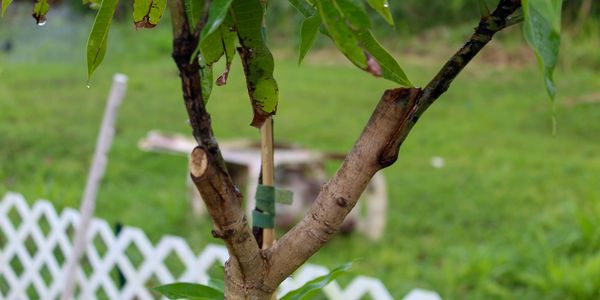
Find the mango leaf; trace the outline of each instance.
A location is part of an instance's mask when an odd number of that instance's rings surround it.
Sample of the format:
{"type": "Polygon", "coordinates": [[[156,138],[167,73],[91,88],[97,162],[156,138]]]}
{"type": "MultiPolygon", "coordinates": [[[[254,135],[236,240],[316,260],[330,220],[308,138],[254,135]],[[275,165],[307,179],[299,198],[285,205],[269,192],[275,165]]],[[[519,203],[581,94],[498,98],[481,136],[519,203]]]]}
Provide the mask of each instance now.
{"type": "Polygon", "coordinates": [[[133,16],[136,29],[137,28],[152,28],[156,26],[160,20],[166,7],[167,0],[134,0],[133,9],[133,16]]]}
{"type": "Polygon", "coordinates": [[[266,45],[262,27],[263,23],[264,7],[260,0],[234,0],[231,6],[241,48],[239,50],[246,77],[247,87],[254,113],[251,125],[255,127],[260,128],[268,116],[275,114],[278,100],[278,86],[273,76],[274,64],[273,56],[266,45]]]}
{"type": "Polygon", "coordinates": [[[371,27],[371,21],[364,8],[364,6],[358,4],[351,0],[336,0],[334,1],[348,22],[355,30],[359,30],[368,29],[371,27]]]}
{"type": "Polygon", "coordinates": [[[187,19],[189,24],[191,24],[191,28],[196,28],[196,27],[198,23],[201,19],[203,15],[204,9],[204,4],[205,4],[204,0],[184,0],[184,5],[187,19]]]}
{"type": "Polygon", "coordinates": [[[104,57],[107,48],[108,36],[110,26],[118,1],[119,0],[102,0],[100,7],[97,14],[88,39],[87,46],[87,57],[88,79],[89,80],[96,69],[101,63],[104,57]]]}
{"type": "Polygon", "coordinates": [[[225,298],[223,292],[211,287],[205,285],[189,283],[182,283],[176,283],[164,285],[153,288],[153,289],[166,297],[170,299],[178,299],[201,300],[221,300],[225,298]]]}
{"type": "Polygon", "coordinates": [[[378,42],[373,36],[371,32],[365,30],[356,33],[356,36],[362,46],[376,61],[382,71],[380,75],[387,79],[395,82],[404,86],[412,86],[412,84],[401,67],[397,62],[378,42]]]}
{"type": "Polygon", "coordinates": [[[336,45],[336,46],[349,60],[361,69],[367,69],[367,59],[362,49],[358,46],[358,42],[344,20],[344,18],[341,13],[334,4],[334,3],[329,0],[316,0],[317,7],[323,22],[330,36],[336,45]]]}
{"type": "MultiPolygon", "coordinates": [[[[220,30],[214,32],[206,37],[206,38],[202,40],[198,46],[205,60],[206,64],[211,65],[219,60],[223,56],[224,52],[224,48],[222,40],[221,32],[220,30]]],[[[193,58],[196,55],[192,55],[193,58]]]]}
{"type": "Polygon", "coordinates": [[[321,18],[317,12],[312,16],[307,18],[302,22],[301,29],[301,38],[299,50],[299,57],[298,64],[301,64],[305,56],[312,47],[315,41],[320,27],[322,23],[321,18]]]}
{"type": "MultiPolygon", "coordinates": [[[[36,21],[37,24],[41,26],[45,25],[45,24],[47,20],[46,15],[49,9],[49,4],[47,0],[37,0],[37,1],[34,6],[33,13],[32,15],[36,21]]],[[[4,8],[3,6],[3,10],[4,12],[4,8]]]]}
{"type": "Polygon", "coordinates": [[[202,56],[199,57],[200,63],[200,68],[201,86],[201,90],[204,104],[207,104],[211,94],[213,86],[213,69],[212,65],[208,65],[204,62],[202,56]]]}
{"type": "Polygon", "coordinates": [[[293,300],[312,299],[311,297],[320,290],[324,288],[328,284],[335,279],[341,275],[347,272],[351,267],[353,263],[347,263],[334,269],[329,273],[323,276],[314,279],[308,282],[301,287],[286,294],[279,300],[293,300]]]}
{"type": "Polygon", "coordinates": [[[524,24],[524,34],[525,38],[534,51],[536,55],[538,62],[543,70],[546,89],[551,99],[555,99],[556,89],[553,77],[553,73],[556,66],[560,43],[561,16],[562,0],[523,0],[524,24]]]}
{"type": "Polygon", "coordinates": [[[227,13],[230,7],[233,0],[213,0],[210,5],[208,15],[208,19],[200,35],[200,42],[206,37],[218,29],[227,16],[227,13]]]}
{"type": "Polygon", "coordinates": [[[0,1],[2,9],[1,10],[1,15],[4,16],[5,12],[10,4],[12,3],[12,0],[2,0],[0,1]]]}
{"type": "Polygon", "coordinates": [[[391,13],[389,8],[389,4],[387,0],[367,0],[367,3],[377,12],[387,21],[389,25],[394,26],[394,21],[391,13]]]}

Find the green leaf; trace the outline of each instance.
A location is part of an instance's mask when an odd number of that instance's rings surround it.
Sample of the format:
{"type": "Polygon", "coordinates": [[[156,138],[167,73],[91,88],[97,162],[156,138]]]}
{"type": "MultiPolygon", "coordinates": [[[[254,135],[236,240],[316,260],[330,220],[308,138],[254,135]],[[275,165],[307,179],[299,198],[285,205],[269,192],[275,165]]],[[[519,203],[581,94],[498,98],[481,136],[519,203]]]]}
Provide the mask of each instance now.
{"type": "Polygon", "coordinates": [[[352,263],[347,263],[334,269],[329,273],[323,276],[314,279],[308,282],[301,287],[288,293],[279,300],[291,300],[312,299],[311,296],[312,296],[327,285],[336,278],[345,273],[352,267],[352,263]]]}
{"type": "Polygon", "coordinates": [[[401,67],[397,62],[378,42],[369,31],[361,31],[356,33],[356,36],[363,48],[371,54],[381,68],[381,76],[404,86],[412,86],[412,84],[401,67]]]}
{"type": "Polygon", "coordinates": [[[204,10],[205,1],[203,0],[184,0],[184,5],[186,13],[186,17],[188,21],[192,28],[196,28],[196,27],[198,23],[202,18],[204,10]]]}
{"type": "Polygon", "coordinates": [[[392,26],[394,26],[394,21],[391,13],[389,8],[389,4],[387,0],[367,0],[367,3],[377,12],[392,26]]]}
{"type": "Polygon", "coordinates": [[[240,54],[244,67],[248,89],[254,113],[251,125],[256,127],[260,127],[268,117],[276,112],[278,100],[278,86],[273,76],[274,64],[273,56],[266,45],[262,27],[263,23],[264,8],[260,0],[234,0],[231,7],[238,34],[238,38],[241,45],[240,54]]]}
{"type": "Polygon", "coordinates": [[[351,0],[335,0],[335,2],[342,13],[348,22],[355,30],[359,30],[368,29],[372,26],[369,18],[363,6],[358,4],[351,0]]]}
{"type": "Polygon", "coordinates": [[[341,13],[330,0],[316,0],[317,6],[323,22],[330,36],[336,45],[336,46],[349,60],[361,69],[367,69],[367,59],[362,49],[358,46],[358,42],[344,20],[344,18],[341,13]]]}
{"type": "MultiPolygon", "coordinates": [[[[199,43],[199,48],[202,53],[203,57],[205,60],[206,64],[211,65],[219,60],[223,56],[224,52],[224,48],[222,36],[220,30],[214,32],[206,37],[206,38],[199,43]]],[[[193,58],[196,55],[192,55],[193,58]]]]}
{"type": "Polygon", "coordinates": [[[322,23],[321,18],[317,12],[312,16],[307,18],[302,22],[301,29],[301,38],[299,50],[299,57],[298,64],[301,64],[305,56],[312,47],[315,41],[320,27],[322,23]]]}
{"type": "Polygon", "coordinates": [[[200,42],[206,37],[218,29],[219,27],[225,19],[228,11],[230,7],[233,0],[213,0],[210,5],[208,15],[208,19],[201,33],[200,38],[200,42]]]}
{"type": "Polygon", "coordinates": [[[101,63],[104,57],[107,48],[108,36],[110,26],[118,1],[119,0],[103,0],[98,11],[87,42],[87,57],[88,79],[89,80],[94,72],[101,63]]]}
{"type": "Polygon", "coordinates": [[[13,0],[1,0],[0,3],[1,1],[2,10],[1,8],[1,13],[2,17],[4,16],[5,12],[10,4],[11,4],[13,0]]]}
{"type": "Polygon", "coordinates": [[[167,0],[134,0],[133,7],[133,15],[134,21],[136,28],[152,28],[156,26],[159,22],[161,18],[166,7],[167,0]]]}
{"type": "Polygon", "coordinates": [[[212,65],[208,65],[203,62],[203,58],[200,56],[200,68],[201,86],[201,90],[204,104],[207,104],[211,94],[213,86],[213,69],[212,65]]]}
{"type": "MultiPolygon", "coordinates": [[[[36,21],[37,25],[43,25],[46,23],[47,19],[46,20],[46,15],[49,10],[49,4],[47,0],[37,0],[37,1],[34,6],[33,13],[32,15],[36,21]]],[[[3,6],[3,10],[4,12],[4,8],[3,6]]]]}
{"type": "Polygon", "coordinates": [[[189,283],[181,283],[176,283],[164,285],[153,288],[155,290],[166,297],[170,299],[178,299],[201,300],[221,300],[225,298],[223,292],[208,286],[199,284],[189,283]]]}
{"type": "Polygon", "coordinates": [[[553,73],[557,63],[560,44],[561,15],[562,5],[562,0],[523,0],[524,24],[524,34],[525,38],[534,51],[536,55],[538,62],[543,70],[546,89],[551,99],[555,99],[556,89],[553,77],[553,73]]]}

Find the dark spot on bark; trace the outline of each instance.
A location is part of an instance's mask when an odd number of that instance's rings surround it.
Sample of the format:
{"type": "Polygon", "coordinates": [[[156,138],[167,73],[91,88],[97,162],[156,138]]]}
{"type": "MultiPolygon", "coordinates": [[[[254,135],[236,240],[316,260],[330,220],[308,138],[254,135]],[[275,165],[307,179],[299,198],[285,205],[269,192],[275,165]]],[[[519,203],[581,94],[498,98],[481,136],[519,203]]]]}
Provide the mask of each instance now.
{"type": "Polygon", "coordinates": [[[242,243],[248,239],[249,238],[249,234],[248,233],[244,231],[236,240],[236,243],[242,243]]]}
{"type": "Polygon", "coordinates": [[[341,206],[339,207],[344,207],[344,208],[348,206],[348,202],[345,198],[341,197],[338,197],[336,200],[337,205],[341,206]]]}
{"type": "Polygon", "coordinates": [[[234,235],[235,234],[235,230],[234,229],[230,229],[228,230],[222,231],[216,230],[212,230],[211,233],[214,238],[227,239],[234,235]]]}

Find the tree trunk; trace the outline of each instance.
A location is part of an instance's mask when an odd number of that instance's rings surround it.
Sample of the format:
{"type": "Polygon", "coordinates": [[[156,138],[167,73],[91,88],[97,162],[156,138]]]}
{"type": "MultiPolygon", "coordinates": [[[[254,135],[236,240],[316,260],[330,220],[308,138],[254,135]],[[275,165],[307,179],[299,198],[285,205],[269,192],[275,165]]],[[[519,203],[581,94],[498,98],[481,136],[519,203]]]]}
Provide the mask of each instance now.
{"type": "Polygon", "coordinates": [[[178,68],[182,84],[183,96],[193,134],[199,145],[191,152],[190,175],[205,203],[214,225],[213,236],[224,240],[231,258],[225,263],[225,299],[260,299],[271,300],[279,284],[321,248],[340,227],[344,219],[354,206],[371,178],[377,171],[394,163],[398,156],[399,148],[416,122],[429,106],[445,92],[453,80],[468,63],[492,38],[495,33],[506,27],[507,18],[522,5],[520,0],[500,0],[496,9],[488,16],[484,16],[468,41],[443,67],[425,88],[396,88],[385,92],[361,135],[337,172],[322,188],[315,202],[302,221],[286,234],[269,249],[260,250],[242,208],[242,197],[229,175],[212,130],[210,116],[206,110],[201,92],[200,68],[197,59],[191,59],[198,42],[199,27],[191,30],[186,18],[183,0],[168,1],[173,23],[173,58],[178,68]]]}

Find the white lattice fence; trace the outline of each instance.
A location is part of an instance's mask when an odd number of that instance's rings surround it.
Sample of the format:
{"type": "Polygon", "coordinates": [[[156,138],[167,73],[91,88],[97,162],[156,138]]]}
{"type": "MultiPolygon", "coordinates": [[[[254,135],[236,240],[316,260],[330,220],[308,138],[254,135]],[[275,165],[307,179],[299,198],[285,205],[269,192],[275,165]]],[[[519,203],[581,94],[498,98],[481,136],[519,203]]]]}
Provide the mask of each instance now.
{"type": "MultiPolygon", "coordinates": [[[[215,264],[223,264],[229,255],[223,246],[209,245],[198,255],[194,254],[186,241],[179,237],[165,236],[154,246],[142,230],[125,226],[117,237],[107,222],[100,219],[94,219],[91,224],[88,246],[78,276],[77,299],[154,299],[159,297],[148,289],[157,285],[179,281],[208,283],[209,271],[215,264]]],[[[30,208],[21,194],[7,193],[0,204],[0,299],[58,299],[64,284],[63,279],[64,264],[71,251],[74,227],[78,223],[79,213],[72,209],[66,209],[59,215],[49,201],[39,200],[30,208]]],[[[359,299],[369,294],[374,299],[393,299],[378,279],[358,276],[344,290],[334,280],[323,292],[331,299],[359,299]]],[[[314,265],[306,265],[292,277],[283,282],[277,294],[283,294],[302,285],[309,280],[327,273],[327,268],[314,265]]]]}

